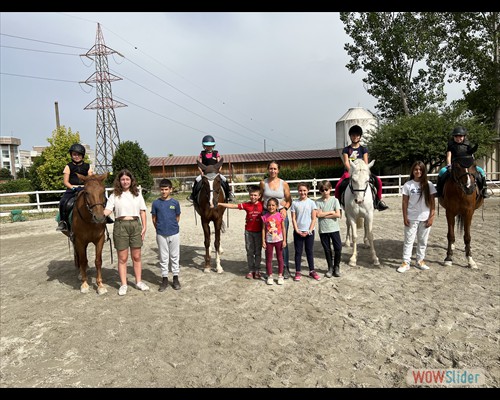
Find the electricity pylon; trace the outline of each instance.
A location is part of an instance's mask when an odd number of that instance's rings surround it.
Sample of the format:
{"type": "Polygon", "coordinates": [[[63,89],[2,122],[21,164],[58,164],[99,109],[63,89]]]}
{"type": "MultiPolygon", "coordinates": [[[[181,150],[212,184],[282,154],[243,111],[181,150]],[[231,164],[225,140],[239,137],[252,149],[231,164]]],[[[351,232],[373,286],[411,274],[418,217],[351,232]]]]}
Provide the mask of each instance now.
{"type": "Polygon", "coordinates": [[[126,107],[127,105],[112,99],[111,82],[123,79],[109,73],[108,60],[108,55],[115,53],[123,57],[121,54],[110,48],[105,45],[99,22],[98,24],[95,45],[86,53],[81,55],[95,60],[96,72],[84,82],[85,84],[96,83],[96,96],[95,100],[86,106],[83,110],[97,110],[96,127],[96,140],[95,163],[94,171],[98,174],[108,172],[112,172],[112,160],[116,149],[120,142],[115,113],[114,109],[118,107],[126,107]]]}

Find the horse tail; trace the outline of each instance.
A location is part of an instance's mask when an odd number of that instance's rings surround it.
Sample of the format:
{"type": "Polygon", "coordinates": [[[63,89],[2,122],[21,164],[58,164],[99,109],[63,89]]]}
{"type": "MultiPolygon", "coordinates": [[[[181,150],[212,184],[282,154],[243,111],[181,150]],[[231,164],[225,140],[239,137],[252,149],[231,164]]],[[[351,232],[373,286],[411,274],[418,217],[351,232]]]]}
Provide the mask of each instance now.
{"type": "Polygon", "coordinates": [[[356,221],[357,229],[362,229],[364,225],[364,218],[362,217],[358,217],[356,221]]]}

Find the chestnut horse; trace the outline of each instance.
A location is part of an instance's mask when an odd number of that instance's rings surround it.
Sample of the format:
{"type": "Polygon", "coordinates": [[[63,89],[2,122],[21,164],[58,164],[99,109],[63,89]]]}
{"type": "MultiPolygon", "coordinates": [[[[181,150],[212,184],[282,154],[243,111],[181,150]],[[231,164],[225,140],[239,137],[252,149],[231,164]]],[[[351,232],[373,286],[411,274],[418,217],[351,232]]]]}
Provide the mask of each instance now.
{"type": "Polygon", "coordinates": [[[194,202],[195,211],[200,215],[204,234],[205,258],[204,272],[211,272],[211,266],[210,249],[211,235],[210,224],[212,221],[215,231],[215,237],[214,244],[216,255],[216,272],[222,273],[223,269],[220,263],[221,248],[220,243],[221,231],[224,225],[223,216],[226,208],[218,205],[219,202],[224,202],[225,198],[225,194],[222,185],[219,170],[223,162],[223,158],[215,165],[206,166],[198,161],[198,165],[204,174],[200,183],[201,187],[195,195],[194,202]]]}
{"type": "Polygon", "coordinates": [[[88,265],[87,248],[90,243],[93,243],[95,247],[95,259],[97,292],[99,295],[107,293],[107,289],[103,286],[101,269],[102,265],[102,252],[105,241],[106,219],[104,212],[106,202],[104,181],[109,174],[105,173],[100,175],[93,175],[85,176],[78,174],[77,175],[84,183],[84,188],[78,193],[72,213],[71,226],[71,232],[67,233],[73,243],[74,251],[74,259],[75,267],[79,269],[81,281],[80,293],[89,293],[89,286],[87,280],[87,271],[88,265]]]}
{"type": "Polygon", "coordinates": [[[465,254],[470,268],[478,268],[472,257],[471,246],[470,248],[471,236],[470,232],[473,214],[483,203],[484,199],[480,194],[475,178],[477,174],[474,159],[471,155],[456,159],[452,164],[450,173],[443,187],[443,196],[439,198],[439,204],[446,209],[446,216],[448,227],[447,237],[448,241],[447,254],[444,262],[445,266],[451,266],[455,239],[455,221],[457,222],[459,231],[464,233],[465,254]]]}

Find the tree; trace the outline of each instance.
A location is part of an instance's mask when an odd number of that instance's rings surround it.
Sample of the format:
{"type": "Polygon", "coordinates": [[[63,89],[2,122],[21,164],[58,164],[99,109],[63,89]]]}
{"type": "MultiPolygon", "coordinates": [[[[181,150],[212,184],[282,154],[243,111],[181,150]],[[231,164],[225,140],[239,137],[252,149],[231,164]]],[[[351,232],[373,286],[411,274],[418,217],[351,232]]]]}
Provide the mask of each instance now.
{"type": "MultiPolygon", "coordinates": [[[[80,143],[80,136],[78,132],[72,134],[71,127],[66,131],[66,127],[62,126],[52,132],[52,137],[47,139],[50,145],[43,150],[43,163],[39,165],[37,172],[40,183],[41,190],[55,190],[64,189],[63,180],[63,170],[66,164],[71,161],[71,157],[68,151],[72,144],[76,143],[80,143]]],[[[84,161],[89,162],[87,154],[84,161]]]]}
{"type": "Polygon", "coordinates": [[[429,166],[429,172],[436,170],[444,164],[446,159],[446,146],[451,137],[450,133],[455,126],[462,125],[468,130],[468,138],[471,143],[480,145],[474,157],[479,158],[489,153],[490,143],[494,133],[485,126],[472,117],[466,117],[456,109],[449,108],[440,113],[436,111],[424,112],[416,115],[400,117],[391,122],[382,123],[377,131],[368,144],[370,151],[370,159],[377,159],[378,169],[404,167],[408,171],[414,161],[420,160],[429,166]]]}
{"type": "Polygon", "coordinates": [[[149,165],[149,159],[137,142],[127,141],[123,141],[117,147],[112,161],[113,175],[109,176],[107,183],[112,187],[113,176],[118,174],[123,169],[127,169],[132,172],[138,183],[146,193],[152,189],[154,182],[149,165]]]}
{"type": "Polygon", "coordinates": [[[10,170],[7,168],[1,168],[0,171],[0,180],[10,180],[14,179],[13,175],[12,175],[10,170]]]}
{"type": "Polygon", "coordinates": [[[352,59],[346,66],[353,74],[361,69],[368,74],[363,80],[367,88],[367,92],[376,98],[378,102],[376,107],[381,117],[388,119],[416,114],[420,112],[445,106],[446,97],[444,90],[446,71],[444,64],[437,55],[444,36],[442,25],[437,23],[440,19],[436,13],[394,12],[365,12],[361,13],[341,12],[339,17],[344,24],[344,30],[352,39],[354,43],[345,43],[344,48],[352,59]]]}

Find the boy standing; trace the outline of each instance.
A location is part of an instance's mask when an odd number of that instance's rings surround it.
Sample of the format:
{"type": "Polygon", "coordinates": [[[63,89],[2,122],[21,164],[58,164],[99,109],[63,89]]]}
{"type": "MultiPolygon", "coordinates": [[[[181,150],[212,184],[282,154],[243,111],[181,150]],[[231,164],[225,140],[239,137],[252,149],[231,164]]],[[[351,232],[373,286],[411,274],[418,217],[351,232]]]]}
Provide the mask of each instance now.
{"type": "Polygon", "coordinates": [[[263,203],[260,199],[260,188],[257,186],[249,186],[249,192],[250,200],[246,202],[237,204],[231,203],[219,203],[219,205],[227,208],[243,210],[246,210],[245,231],[245,244],[249,271],[246,276],[247,279],[261,279],[260,269],[262,249],[262,221],[261,217],[263,210],[263,203]]]}
{"type": "Polygon", "coordinates": [[[151,211],[153,224],[156,230],[156,239],[158,244],[160,268],[161,268],[162,282],[159,288],[160,292],[166,291],[168,284],[169,261],[173,276],[173,288],[178,291],[181,287],[179,281],[179,276],[180,268],[179,264],[180,252],[180,245],[179,224],[181,211],[179,202],[175,199],[171,197],[173,191],[172,182],[168,179],[161,179],[160,186],[161,197],[153,201],[151,211]]]}

